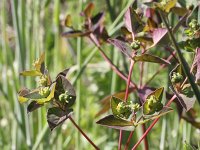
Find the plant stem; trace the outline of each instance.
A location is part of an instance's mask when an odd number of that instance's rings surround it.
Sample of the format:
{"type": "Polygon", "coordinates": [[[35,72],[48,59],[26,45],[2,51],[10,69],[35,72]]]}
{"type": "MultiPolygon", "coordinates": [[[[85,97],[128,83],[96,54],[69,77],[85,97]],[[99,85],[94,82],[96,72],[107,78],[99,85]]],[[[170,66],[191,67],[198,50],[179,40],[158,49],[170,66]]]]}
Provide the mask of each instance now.
{"type": "MultiPolygon", "coordinates": [[[[147,135],[144,139],[144,142],[145,150],[148,150],[149,148],[148,144],[147,135]]],[[[143,135],[146,131],[146,127],[145,124],[142,124],[143,135]]]]}
{"type": "Polygon", "coordinates": [[[176,42],[175,38],[169,26],[165,17],[162,13],[161,11],[160,13],[161,17],[167,28],[168,32],[169,35],[173,44],[178,55],[179,61],[182,66],[185,73],[188,78],[188,80],[190,83],[196,97],[200,105],[200,93],[196,84],[195,83],[193,75],[190,72],[189,66],[182,54],[180,49],[177,43],[176,42]]]}
{"type": "Polygon", "coordinates": [[[129,89],[131,78],[132,73],[134,64],[135,63],[132,59],[131,62],[129,72],[127,83],[125,95],[125,99],[124,97],[126,103],[126,100],[127,102],[129,91],[129,89]]]}
{"type": "Polygon", "coordinates": [[[88,141],[96,150],[100,150],[91,140],[82,130],[75,122],[73,119],[73,117],[72,119],[70,115],[69,118],[74,125],[78,130],[88,141]]]}
{"type": "MultiPolygon", "coordinates": [[[[132,73],[134,64],[134,62],[132,59],[131,62],[129,72],[127,83],[125,95],[125,99],[124,97],[125,103],[127,101],[129,93],[129,89],[131,78],[132,73]]],[[[118,150],[121,150],[121,145],[123,132],[121,129],[120,132],[118,144],[118,150]]]]}
{"type": "MultiPolygon", "coordinates": [[[[159,116],[158,118],[153,121],[153,122],[145,132],[140,139],[134,146],[132,149],[132,150],[136,150],[136,149],[142,141],[147,135],[154,126],[158,121],[160,118],[159,116]]],[[[169,101],[166,105],[167,108],[174,100],[175,100],[176,96],[175,94],[169,101]]]]}
{"type": "Polygon", "coordinates": [[[128,150],[128,147],[130,143],[130,141],[133,135],[134,131],[131,131],[131,132],[126,143],[125,148],[124,150],[128,150]]]}

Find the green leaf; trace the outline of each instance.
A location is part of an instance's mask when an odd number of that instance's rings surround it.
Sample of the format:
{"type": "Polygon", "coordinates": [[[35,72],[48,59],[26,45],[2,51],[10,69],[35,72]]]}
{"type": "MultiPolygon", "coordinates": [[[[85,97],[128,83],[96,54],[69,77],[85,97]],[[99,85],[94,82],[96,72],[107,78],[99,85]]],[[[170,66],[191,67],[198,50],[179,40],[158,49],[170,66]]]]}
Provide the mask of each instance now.
{"type": "Polygon", "coordinates": [[[121,114],[117,111],[117,109],[116,109],[119,103],[124,101],[122,101],[122,100],[116,97],[112,96],[111,99],[111,107],[113,115],[116,117],[121,114]]]}
{"type": "Polygon", "coordinates": [[[162,11],[169,13],[172,8],[175,7],[175,6],[177,2],[177,0],[164,0],[159,3],[155,3],[156,7],[160,8],[162,11]]]}
{"type": "Polygon", "coordinates": [[[96,122],[98,124],[111,128],[123,130],[132,131],[136,128],[135,127],[133,123],[129,121],[124,120],[120,118],[114,117],[114,115],[109,115],[105,117],[96,122]]]}
{"type": "Polygon", "coordinates": [[[155,63],[166,64],[170,64],[170,62],[167,62],[169,61],[163,59],[156,56],[155,56],[148,54],[141,54],[143,55],[133,57],[133,58],[135,61],[150,62],[155,63]]]}
{"type": "Polygon", "coordinates": [[[47,114],[47,120],[49,127],[51,131],[59,125],[63,123],[66,119],[68,119],[71,114],[74,111],[71,109],[63,110],[58,107],[51,107],[53,108],[49,108],[47,114]]]}
{"type": "Polygon", "coordinates": [[[161,110],[163,106],[161,102],[164,88],[162,87],[158,89],[157,89],[153,92],[147,96],[146,101],[144,103],[142,109],[143,107],[143,114],[146,115],[151,115],[155,113],[160,111],[161,110]]]}
{"type": "MultiPolygon", "coordinates": [[[[150,120],[153,120],[157,118],[167,114],[168,113],[172,112],[174,110],[172,108],[168,107],[163,107],[163,109],[162,109],[158,112],[153,113],[155,114],[149,115],[144,115],[142,116],[146,119],[142,121],[144,121],[144,123],[145,123],[150,120]]],[[[141,122],[137,123],[140,124],[141,124],[141,122]]]]}
{"type": "Polygon", "coordinates": [[[42,73],[36,70],[31,70],[29,71],[24,71],[20,73],[20,75],[25,76],[41,76],[42,74],[42,73]]]}
{"type": "Polygon", "coordinates": [[[103,114],[109,110],[110,108],[110,99],[114,96],[115,97],[119,97],[117,98],[123,99],[125,95],[125,90],[120,92],[115,93],[112,95],[107,96],[101,100],[100,101],[100,102],[102,106],[102,107],[98,113],[97,112],[96,117],[103,114]]]}
{"type": "Polygon", "coordinates": [[[50,92],[51,91],[48,97],[46,98],[37,99],[37,103],[40,104],[44,104],[44,103],[48,102],[54,98],[54,94],[56,85],[56,83],[53,83],[50,88],[50,92]]]}

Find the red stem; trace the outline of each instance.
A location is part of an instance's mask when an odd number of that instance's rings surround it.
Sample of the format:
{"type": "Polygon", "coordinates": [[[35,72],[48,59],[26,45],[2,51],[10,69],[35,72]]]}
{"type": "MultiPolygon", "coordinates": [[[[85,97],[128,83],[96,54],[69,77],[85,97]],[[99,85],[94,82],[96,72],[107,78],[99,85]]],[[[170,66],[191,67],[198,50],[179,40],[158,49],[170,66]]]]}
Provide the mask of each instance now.
{"type": "MultiPolygon", "coordinates": [[[[144,142],[145,150],[148,150],[149,148],[148,144],[148,140],[146,136],[144,139],[144,142]]],[[[143,135],[146,131],[146,127],[145,124],[142,124],[143,135]]]]}
{"type": "MultiPolygon", "coordinates": [[[[158,118],[153,121],[153,122],[148,128],[137,143],[136,143],[132,149],[132,150],[136,150],[136,149],[142,141],[147,135],[154,126],[158,121],[160,118],[159,116],[158,118]]],[[[176,96],[175,94],[169,101],[166,105],[167,108],[174,100],[175,100],[176,96]]]]}
{"type": "Polygon", "coordinates": [[[134,131],[131,131],[131,132],[126,143],[125,148],[124,150],[128,150],[128,149],[130,142],[131,138],[132,138],[134,131]]]}
{"type": "Polygon", "coordinates": [[[69,118],[74,125],[78,130],[88,141],[96,150],[100,150],[90,139],[82,130],[75,122],[71,117],[70,115],[69,118]]]}
{"type": "MultiPolygon", "coordinates": [[[[125,103],[127,101],[129,93],[129,88],[132,74],[134,63],[133,59],[132,61],[131,59],[131,64],[130,65],[128,78],[127,83],[125,95],[125,99],[124,97],[125,103]]],[[[121,144],[123,132],[121,129],[120,132],[118,144],[118,150],[121,150],[121,144]]]]}

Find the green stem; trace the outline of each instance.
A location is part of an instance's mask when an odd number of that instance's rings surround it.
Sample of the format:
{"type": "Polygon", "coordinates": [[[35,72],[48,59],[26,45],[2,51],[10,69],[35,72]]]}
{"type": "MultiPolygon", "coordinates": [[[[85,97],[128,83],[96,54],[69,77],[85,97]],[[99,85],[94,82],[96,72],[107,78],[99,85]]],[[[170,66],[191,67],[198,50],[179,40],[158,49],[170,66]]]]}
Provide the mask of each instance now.
{"type": "Polygon", "coordinates": [[[190,72],[189,66],[182,54],[180,49],[177,43],[176,42],[175,38],[170,27],[169,28],[169,24],[167,22],[166,18],[162,13],[161,11],[160,14],[163,21],[167,28],[168,32],[169,35],[173,44],[178,55],[179,61],[181,65],[182,66],[185,73],[188,78],[188,80],[190,83],[196,97],[200,105],[200,93],[196,84],[195,83],[194,78],[192,74],[190,72]]]}

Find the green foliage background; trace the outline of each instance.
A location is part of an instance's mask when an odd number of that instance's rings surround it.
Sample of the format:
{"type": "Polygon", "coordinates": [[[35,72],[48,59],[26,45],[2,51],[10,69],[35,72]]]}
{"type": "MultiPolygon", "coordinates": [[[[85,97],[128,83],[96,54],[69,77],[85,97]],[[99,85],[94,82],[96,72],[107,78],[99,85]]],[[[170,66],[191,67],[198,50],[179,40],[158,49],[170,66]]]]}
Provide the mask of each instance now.
{"type": "MultiPolygon", "coordinates": [[[[73,23],[76,27],[80,29],[82,25],[83,18],[79,15],[82,9],[88,4],[89,0],[1,0],[0,3],[0,97],[0,149],[40,149],[38,150],[47,149],[66,149],[70,150],[77,149],[93,149],[91,145],[81,136],[68,120],[60,127],[51,132],[48,128],[46,121],[46,108],[42,108],[32,113],[27,115],[26,110],[26,106],[20,105],[17,99],[17,93],[22,85],[31,88],[35,87],[36,83],[32,78],[24,78],[19,76],[19,72],[26,69],[32,68],[32,63],[44,50],[46,54],[46,64],[50,73],[53,77],[65,68],[71,67],[71,71],[68,77],[75,84],[77,93],[77,99],[74,108],[74,116],[81,127],[88,135],[101,149],[108,150],[117,148],[118,131],[99,126],[94,122],[100,119],[95,117],[96,113],[100,110],[100,100],[106,96],[118,91],[125,89],[126,83],[122,80],[110,69],[108,64],[104,61],[93,44],[89,43],[87,39],[66,39],[61,37],[61,33],[67,29],[62,25],[66,14],[71,14],[73,23]],[[76,78],[76,73],[82,69],[86,63],[88,67],[81,74],[80,78],[76,78]]],[[[180,150],[185,140],[190,143],[199,145],[200,137],[200,131],[194,128],[183,120],[179,120],[178,115],[175,108],[175,111],[163,117],[148,136],[150,149],[180,150]]],[[[94,0],[95,8],[95,13],[104,10],[106,14],[105,22],[109,35],[115,36],[119,34],[118,30],[123,24],[123,20],[122,16],[127,8],[131,4],[132,0],[94,0]]],[[[127,61],[123,61],[124,57],[113,47],[106,45],[103,48],[106,53],[120,69],[126,72],[127,61]]],[[[165,69],[149,84],[156,87],[164,86],[167,90],[168,84],[168,76],[169,70],[165,69]]],[[[158,64],[145,64],[145,82],[151,77],[158,67],[158,64]]],[[[139,126],[134,134],[132,146],[142,134],[142,130],[139,126]]],[[[139,66],[135,66],[133,73],[133,80],[137,82],[140,78],[138,70],[139,66]]],[[[159,55],[166,55],[157,49],[151,51],[159,55]]],[[[129,135],[128,132],[124,132],[124,143],[129,135]]],[[[191,53],[184,56],[191,62],[190,57],[191,53]]],[[[144,149],[142,143],[138,149],[144,149]]],[[[132,94],[131,98],[135,99],[136,95],[132,94]]]]}

